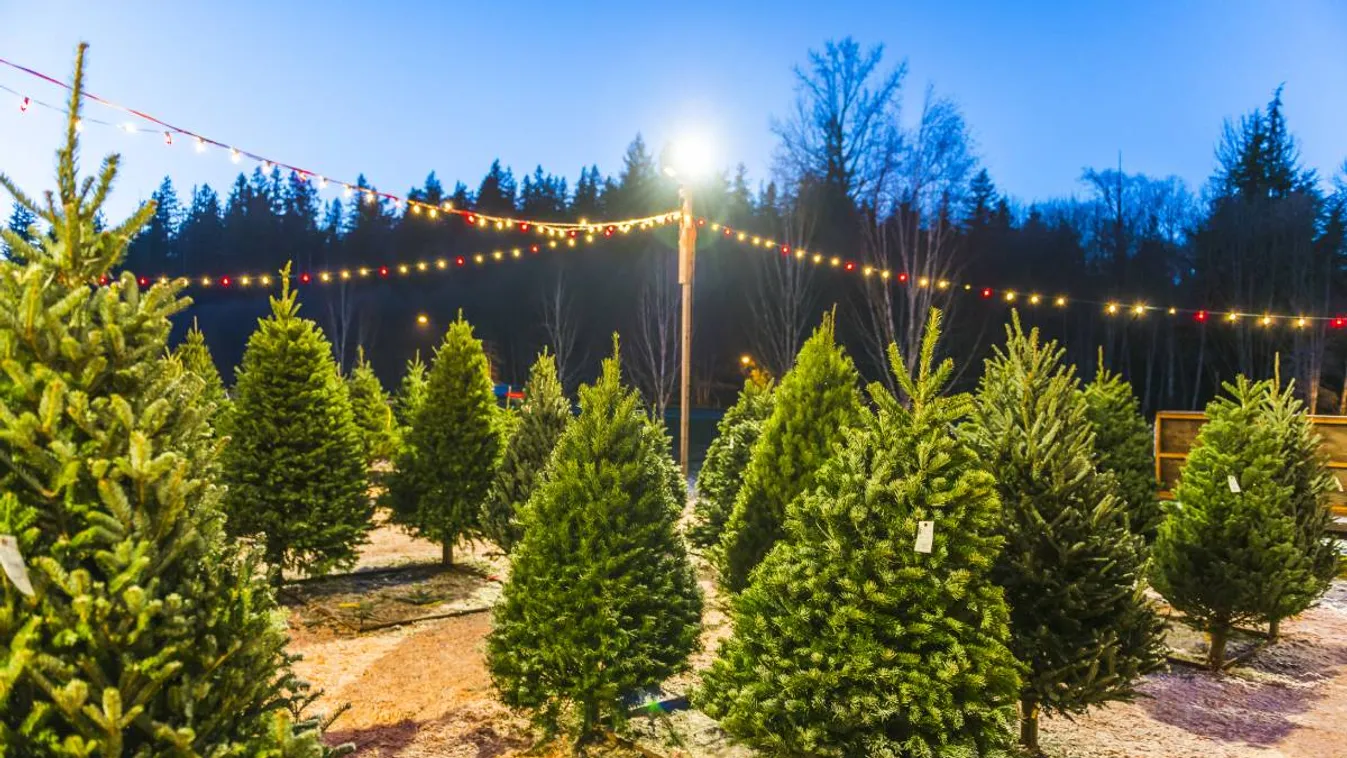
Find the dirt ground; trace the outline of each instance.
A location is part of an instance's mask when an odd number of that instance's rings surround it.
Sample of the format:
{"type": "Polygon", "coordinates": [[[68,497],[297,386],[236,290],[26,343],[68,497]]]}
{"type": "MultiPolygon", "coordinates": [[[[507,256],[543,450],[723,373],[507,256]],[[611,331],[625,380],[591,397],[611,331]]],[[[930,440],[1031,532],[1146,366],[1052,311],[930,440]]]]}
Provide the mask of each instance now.
{"type": "MultiPolygon", "coordinates": [[[[1074,720],[1047,718],[1042,726],[1042,743],[1051,758],[1347,758],[1347,581],[1339,580],[1322,603],[1300,618],[1283,624],[1283,640],[1219,677],[1182,667],[1148,677],[1141,687],[1144,697],[1133,703],[1111,704],[1074,720]]],[[[327,732],[330,743],[352,742],[364,758],[492,757],[521,755],[533,744],[527,721],[497,702],[483,661],[483,641],[491,622],[487,612],[359,634],[305,621],[302,607],[292,608],[292,651],[303,655],[297,673],[325,692],[314,709],[330,713],[344,703],[350,704],[327,732]]],[[[751,751],[728,745],[711,721],[692,712],[666,721],[636,725],[654,751],[666,755],[749,756],[751,751]]],[[[362,569],[405,563],[432,563],[440,557],[436,546],[412,539],[388,526],[376,531],[359,564],[362,569]]],[[[708,596],[704,651],[693,660],[694,669],[704,667],[730,629],[708,574],[701,583],[708,596]]],[[[465,562],[499,567],[502,559],[486,546],[464,546],[455,553],[465,562]]],[[[679,695],[696,679],[696,672],[678,676],[665,685],[668,692],[679,695]]]]}

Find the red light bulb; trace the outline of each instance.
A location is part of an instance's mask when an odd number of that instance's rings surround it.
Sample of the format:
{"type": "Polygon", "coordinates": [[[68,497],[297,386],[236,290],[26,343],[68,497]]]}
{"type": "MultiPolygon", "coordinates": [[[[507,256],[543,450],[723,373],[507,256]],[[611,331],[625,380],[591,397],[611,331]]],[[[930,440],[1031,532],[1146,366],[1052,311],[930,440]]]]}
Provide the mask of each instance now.
{"type": "Polygon", "coordinates": [[[901,283],[905,283],[909,280],[909,275],[905,272],[900,272],[898,275],[898,281],[901,283]]]}
{"type": "Polygon", "coordinates": [[[981,296],[985,299],[989,299],[992,297],[993,291],[991,288],[983,288],[981,292],[981,296]]]}
{"type": "Polygon", "coordinates": [[[225,276],[220,279],[221,286],[228,287],[231,283],[231,277],[225,276]]]}
{"type": "Polygon", "coordinates": [[[378,270],[379,275],[382,277],[387,277],[389,273],[389,269],[385,266],[381,266],[378,270]]]}
{"type": "Polygon", "coordinates": [[[1205,322],[1207,319],[1207,314],[1205,310],[1200,310],[1194,314],[1194,319],[1198,322],[1205,322]]]}
{"type": "Polygon", "coordinates": [[[461,266],[465,266],[465,259],[462,255],[455,258],[456,265],[461,266]]]}
{"type": "Polygon", "coordinates": [[[300,274],[300,282],[304,284],[308,284],[311,280],[311,276],[307,273],[300,274]]]}

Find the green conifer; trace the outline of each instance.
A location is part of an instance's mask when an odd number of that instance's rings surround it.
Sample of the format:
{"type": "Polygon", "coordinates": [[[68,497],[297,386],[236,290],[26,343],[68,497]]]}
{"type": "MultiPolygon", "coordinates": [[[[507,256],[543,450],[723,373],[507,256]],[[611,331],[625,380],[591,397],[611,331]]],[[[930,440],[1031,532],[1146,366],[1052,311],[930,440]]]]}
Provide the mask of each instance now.
{"type": "Polygon", "coordinates": [[[987,360],[978,391],[969,437],[995,476],[1003,511],[1002,529],[1007,541],[992,575],[1005,590],[1012,612],[1012,651],[1028,667],[1021,693],[1021,743],[1029,750],[1038,751],[1038,717],[1041,711],[1072,714],[1104,702],[1132,698],[1140,676],[1162,665],[1161,623],[1143,594],[1144,540],[1129,531],[1128,515],[1112,475],[1095,469],[1092,431],[1074,369],[1061,364],[1062,349],[1054,342],[1041,343],[1036,329],[1025,335],[1016,313],[1007,329],[1008,343],[987,360]]]}
{"type": "Polygon", "coordinates": [[[1288,589],[1304,579],[1307,567],[1296,543],[1297,521],[1291,507],[1297,472],[1283,472],[1288,463],[1282,459],[1285,433],[1267,422],[1270,382],[1252,382],[1240,376],[1234,383],[1225,384],[1226,396],[1216,398],[1206,408],[1207,422],[1201,427],[1174,491],[1175,501],[1160,528],[1153,552],[1152,585],[1168,602],[1209,635],[1208,666],[1217,671],[1225,664],[1225,646],[1231,631],[1237,624],[1268,620],[1288,589]]]}
{"type": "Polygon", "coordinates": [[[1290,385],[1283,390],[1274,384],[1269,387],[1264,418],[1278,440],[1282,465],[1278,473],[1280,482],[1292,488],[1288,506],[1295,522],[1296,572],[1290,575],[1269,610],[1270,638],[1278,638],[1280,620],[1294,616],[1309,608],[1326,592],[1339,569],[1340,559],[1335,540],[1329,530],[1333,519],[1329,494],[1338,487],[1328,465],[1328,456],[1290,385]]]}
{"type": "Polygon", "coordinates": [[[450,326],[430,368],[425,399],[417,411],[395,470],[388,478],[388,499],[395,521],[413,529],[420,536],[441,543],[443,565],[451,565],[453,545],[461,538],[476,536],[480,530],[480,512],[490,488],[502,447],[501,428],[488,361],[481,342],[474,337],[472,327],[461,315],[450,326]]]}
{"type": "Polygon", "coordinates": [[[1083,390],[1087,406],[1087,417],[1095,433],[1095,450],[1097,469],[1112,473],[1118,484],[1118,492],[1128,513],[1131,531],[1143,536],[1148,544],[1152,543],[1161,518],[1154,464],[1152,431],[1139,411],[1139,405],[1130,385],[1120,375],[1105,369],[1101,349],[1096,377],[1083,390]]]}
{"type": "Polygon", "coordinates": [[[397,452],[398,444],[397,429],[390,401],[372,367],[367,360],[362,346],[358,351],[357,361],[346,380],[349,398],[356,424],[361,433],[361,446],[367,466],[379,461],[388,460],[397,452]]]}
{"type": "Polygon", "coordinates": [[[203,380],[204,386],[202,397],[210,409],[210,418],[218,436],[228,436],[228,422],[232,407],[216,365],[207,345],[203,334],[194,318],[193,323],[182,342],[173,351],[186,369],[203,380]]]}
{"type": "Polygon", "coordinates": [[[295,291],[289,287],[289,265],[281,274],[282,296],[271,298],[272,316],[259,320],[258,328],[250,337],[237,375],[235,409],[230,441],[223,454],[223,481],[229,486],[225,499],[230,533],[259,538],[279,581],[281,569],[315,576],[353,564],[371,528],[372,507],[360,433],[329,343],[316,323],[299,317],[295,291]]]}
{"type": "Polygon", "coordinates": [[[418,350],[407,363],[406,369],[393,402],[394,415],[399,428],[404,436],[410,428],[416,413],[424,402],[427,384],[427,370],[418,350]]]}
{"type": "Polygon", "coordinates": [[[989,577],[1001,543],[995,482],[970,446],[953,431],[971,409],[969,396],[941,397],[953,370],[950,360],[933,366],[939,327],[939,311],[932,313],[915,377],[909,374],[895,347],[889,350],[892,370],[908,400],[906,407],[877,383],[870,389],[879,411],[818,473],[818,488],[788,506],[787,537],[778,543],[733,602],[734,634],[704,678],[697,700],[731,734],[770,755],[851,756],[983,755],[1009,746],[1019,692],[1018,666],[1009,649],[1009,614],[1002,591],[989,577]],[[932,524],[930,549],[918,545],[919,524],[932,524]]]}
{"type": "Polygon", "coordinates": [[[541,481],[553,449],[572,418],[570,402],[565,398],[558,378],[554,356],[544,351],[533,364],[524,391],[524,401],[519,409],[518,422],[509,440],[503,460],[496,473],[495,481],[482,515],[482,530],[484,535],[508,554],[523,535],[518,515],[541,481]]]}
{"type": "Polygon", "coordinates": [[[550,731],[563,728],[586,740],[602,727],[620,725],[626,712],[621,699],[686,667],[688,655],[696,648],[700,629],[701,596],[683,543],[676,530],[678,504],[670,493],[667,471],[673,467],[664,434],[656,434],[636,392],[622,384],[616,350],[595,385],[580,388],[581,415],[567,427],[554,449],[548,475],[520,514],[524,535],[512,554],[510,577],[488,641],[488,666],[506,704],[531,710],[537,722],[550,731]]]}
{"type": "Polygon", "coordinates": [[[772,409],[773,396],[771,379],[761,374],[756,374],[748,378],[735,404],[728,409],[718,424],[716,438],[711,442],[697,477],[697,498],[694,508],[694,522],[688,533],[691,542],[703,548],[710,548],[719,543],[743,481],[743,476],[749,462],[751,452],[772,409]]]}
{"type": "Polygon", "coordinates": [[[834,339],[834,316],[827,313],[818,329],[803,345],[793,368],[785,375],[776,391],[772,410],[754,447],[738,494],[715,558],[725,587],[736,592],[745,587],[750,573],[782,535],[786,508],[791,501],[814,486],[814,474],[853,427],[860,423],[864,412],[857,387],[858,375],[851,360],[834,339]]]}
{"type": "Polygon", "coordinates": [[[58,153],[58,188],[40,205],[1,175],[0,179],[19,204],[50,223],[51,234],[28,240],[3,232],[23,263],[0,261],[0,471],[0,534],[15,536],[35,594],[26,596],[0,576],[0,753],[9,756],[321,756],[314,723],[296,724],[294,716],[307,700],[290,670],[285,634],[273,619],[280,612],[250,550],[224,536],[217,488],[210,479],[218,444],[210,431],[203,383],[167,352],[171,316],[187,307],[182,281],[140,288],[133,273],[113,274],[131,240],[155,209],[148,203],[126,221],[100,232],[99,212],[119,167],[117,155],[106,159],[97,177],[79,179],[76,164],[85,46],[79,46],[63,146],[58,153]]]}

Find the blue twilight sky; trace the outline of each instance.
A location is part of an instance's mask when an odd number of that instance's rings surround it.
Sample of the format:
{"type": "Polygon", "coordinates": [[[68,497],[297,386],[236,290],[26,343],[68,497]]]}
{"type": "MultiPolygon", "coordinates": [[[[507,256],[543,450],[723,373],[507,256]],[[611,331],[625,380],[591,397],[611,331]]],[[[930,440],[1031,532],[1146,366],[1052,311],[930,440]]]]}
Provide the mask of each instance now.
{"type": "MultiPolygon", "coordinates": [[[[1196,187],[1210,175],[1222,119],[1264,104],[1277,84],[1286,82],[1286,110],[1307,164],[1327,177],[1347,158],[1347,3],[1328,0],[1106,2],[778,2],[398,3],[327,1],[150,2],[142,0],[0,0],[0,56],[66,78],[77,40],[90,41],[89,90],[234,144],[344,180],[363,172],[380,188],[400,194],[434,169],[448,187],[458,178],[474,187],[496,156],[521,175],[540,164],[573,180],[583,164],[616,174],[623,150],[639,130],[655,146],[693,127],[717,141],[720,164],[745,163],[756,182],[768,176],[774,142],[769,121],[792,103],[792,66],[827,39],[852,34],[864,44],[883,42],[892,61],[909,60],[908,99],[914,105],[928,82],[960,102],[976,137],[979,154],[1000,188],[1026,201],[1075,192],[1083,166],[1115,166],[1120,150],[1125,170],[1178,175],[1196,187]]],[[[123,152],[126,167],[112,210],[121,213],[170,174],[181,193],[205,181],[224,191],[237,169],[222,153],[195,154],[190,145],[90,126],[86,131],[86,162],[113,149],[123,152]]],[[[50,186],[58,117],[35,109],[20,115],[16,97],[0,90],[0,169],[33,192],[50,186]]],[[[59,101],[55,87],[0,69],[0,84],[59,101]]]]}

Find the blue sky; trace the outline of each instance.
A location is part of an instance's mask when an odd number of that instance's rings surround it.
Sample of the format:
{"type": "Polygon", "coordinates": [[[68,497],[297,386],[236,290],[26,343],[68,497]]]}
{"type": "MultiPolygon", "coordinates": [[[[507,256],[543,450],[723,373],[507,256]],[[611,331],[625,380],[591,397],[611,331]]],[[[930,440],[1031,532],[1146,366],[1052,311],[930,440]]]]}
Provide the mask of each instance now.
{"type": "MultiPolygon", "coordinates": [[[[755,180],[767,177],[772,151],[771,116],[786,113],[792,99],[792,67],[827,39],[852,34],[864,44],[885,43],[891,61],[909,60],[908,101],[915,105],[927,83],[959,101],[971,126],[983,161],[1000,187],[1025,201],[1076,192],[1083,166],[1115,166],[1120,150],[1125,170],[1178,175],[1198,186],[1210,175],[1222,120],[1263,104],[1284,81],[1286,109],[1308,165],[1330,175],[1347,157],[1347,4],[1330,0],[1016,3],[916,2],[512,3],[231,2],[221,3],[67,0],[0,0],[0,56],[65,78],[78,40],[90,41],[89,90],[239,146],[343,179],[363,172],[382,189],[401,193],[434,169],[446,183],[460,178],[474,186],[496,156],[522,174],[538,164],[574,179],[583,164],[616,173],[624,147],[639,130],[655,145],[692,128],[712,136],[723,164],[745,163],[755,180]]],[[[112,210],[125,211],[169,174],[182,191],[204,181],[223,189],[237,170],[221,152],[194,153],[190,145],[92,127],[86,131],[86,162],[115,148],[127,165],[112,210]]],[[[32,192],[50,187],[59,117],[33,109],[20,115],[15,96],[0,91],[0,168],[32,192]]],[[[0,84],[58,100],[55,88],[2,69],[0,84]]]]}

